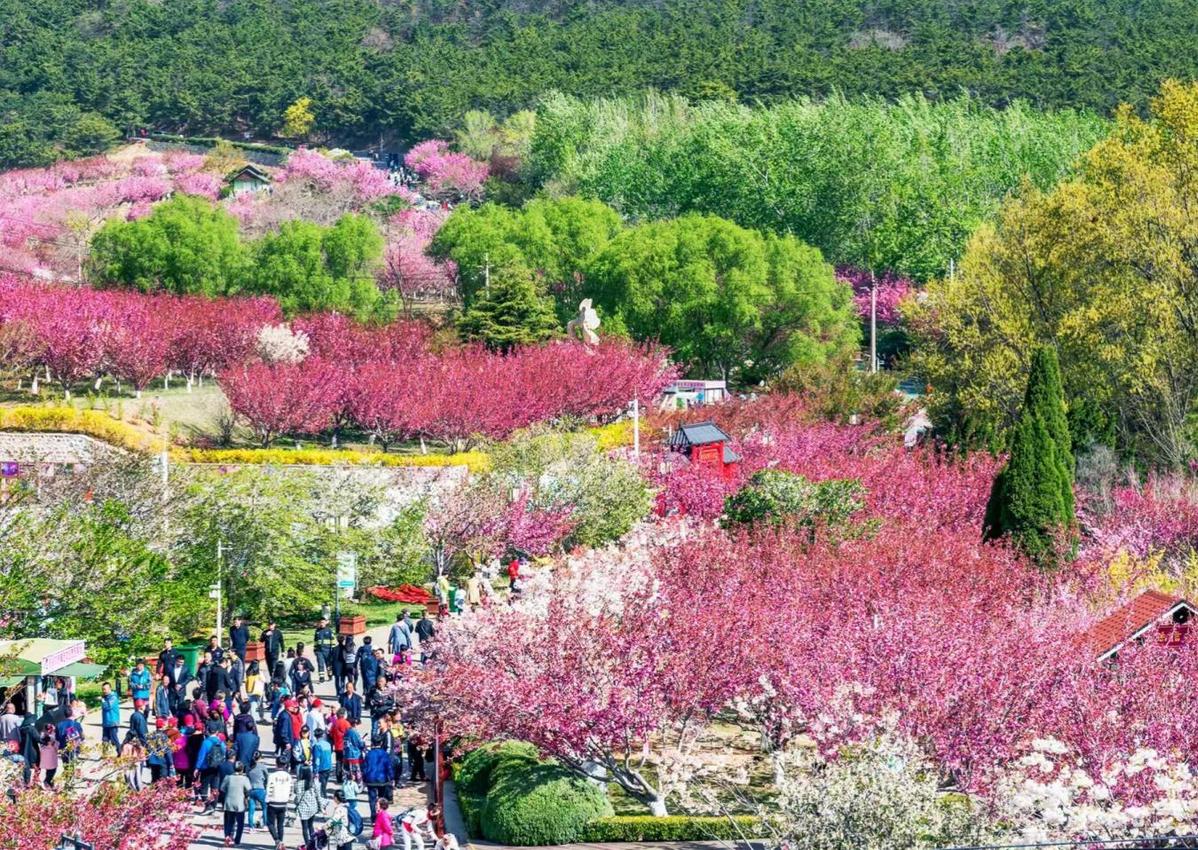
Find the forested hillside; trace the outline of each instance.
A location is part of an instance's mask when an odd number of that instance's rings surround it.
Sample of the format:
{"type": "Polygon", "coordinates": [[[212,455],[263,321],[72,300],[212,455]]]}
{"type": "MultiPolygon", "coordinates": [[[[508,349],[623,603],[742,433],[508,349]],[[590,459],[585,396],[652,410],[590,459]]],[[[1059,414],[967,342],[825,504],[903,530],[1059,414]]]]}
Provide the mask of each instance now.
{"type": "Polygon", "coordinates": [[[313,99],[315,140],[345,143],[391,138],[402,142],[446,129],[472,107],[508,114],[553,89],[577,96],[621,95],[652,87],[692,96],[767,100],[833,92],[891,97],[918,91],[936,99],[968,91],[986,103],[1001,105],[1019,97],[1041,106],[1085,106],[1103,112],[1122,99],[1141,106],[1162,78],[1198,76],[1198,16],[1185,0],[1167,0],[1145,5],[1127,0],[759,0],[596,0],[586,3],[509,0],[288,0],[0,0],[0,165],[35,163],[95,150],[134,126],[201,134],[243,132],[266,138],[281,128],[286,107],[304,95],[313,99]]]}

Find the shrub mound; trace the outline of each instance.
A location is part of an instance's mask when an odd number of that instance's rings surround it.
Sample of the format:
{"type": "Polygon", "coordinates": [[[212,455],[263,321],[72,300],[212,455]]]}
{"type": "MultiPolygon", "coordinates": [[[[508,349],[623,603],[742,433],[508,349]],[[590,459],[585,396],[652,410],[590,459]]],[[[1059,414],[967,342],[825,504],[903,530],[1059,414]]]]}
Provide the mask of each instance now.
{"type": "Polygon", "coordinates": [[[487,840],[510,845],[550,845],[571,843],[579,839],[591,821],[613,815],[612,807],[604,792],[557,764],[510,757],[500,762],[492,771],[492,782],[480,820],[481,831],[487,840]]]}
{"type": "Polygon", "coordinates": [[[455,775],[455,786],[459,794],[486,795],[492,783],[494,771],[502,763],[509,761],[523,761],[533,763],[537,762],[537,751],[530,743],[516,741],[504,741],[485,744],[466,755],[458,765],[455,775]]]}

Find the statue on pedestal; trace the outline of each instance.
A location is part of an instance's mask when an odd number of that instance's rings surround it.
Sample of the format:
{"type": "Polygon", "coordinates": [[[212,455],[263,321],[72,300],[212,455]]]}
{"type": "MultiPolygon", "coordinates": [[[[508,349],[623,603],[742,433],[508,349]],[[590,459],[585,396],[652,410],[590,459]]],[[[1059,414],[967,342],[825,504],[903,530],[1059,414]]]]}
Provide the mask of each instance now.
{"type": "Polygon", "coordinates": [[[599,338],[595,331],[601,324],[597,312],[592,308],[592,299],[588,298],[580,302],[577,316],[568,322],[566,330],[569,337],[580,341],[588,345],[594,345],[599,342],[599,338]]]}

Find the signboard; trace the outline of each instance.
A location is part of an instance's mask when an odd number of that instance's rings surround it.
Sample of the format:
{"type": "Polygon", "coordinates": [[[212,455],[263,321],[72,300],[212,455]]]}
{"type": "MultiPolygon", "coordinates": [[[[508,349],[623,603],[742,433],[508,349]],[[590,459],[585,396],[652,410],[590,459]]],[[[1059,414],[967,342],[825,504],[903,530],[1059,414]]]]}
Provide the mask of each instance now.
{"type": "Polygon", "coordinates": [[[78,641],[46,655],[41,659],[41,675],[49,675],[76,661],[81,661],[85,655],[85,641],[78,641]]]}
{"type": "Polygon", "coordinates": [[[355,552],[349,551],[342,551],[337,554],[337,586],[339,590],[352,592],[356,587],[357,581],[357,556],[355,552]]]}
{"type": "Polygon", "coordinates": [[[220,599],[220,587],[218,583],[210,585],[209,597],[212,599],[220,599]]]}

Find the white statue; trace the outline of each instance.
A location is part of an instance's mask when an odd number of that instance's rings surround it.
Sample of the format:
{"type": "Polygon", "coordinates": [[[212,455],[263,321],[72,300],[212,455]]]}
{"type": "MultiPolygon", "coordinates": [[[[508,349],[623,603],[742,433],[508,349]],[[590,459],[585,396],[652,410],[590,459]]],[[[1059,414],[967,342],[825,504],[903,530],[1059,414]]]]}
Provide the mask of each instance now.
{"type": "Polygon", "coordinates": [[[598,344],[599,338],[595,331],[600,325],[599,316],[592,306],[592,301],[589,297],[580,302],[577,316],[567,323],[567,335],[589,345],[598,344]]]}

